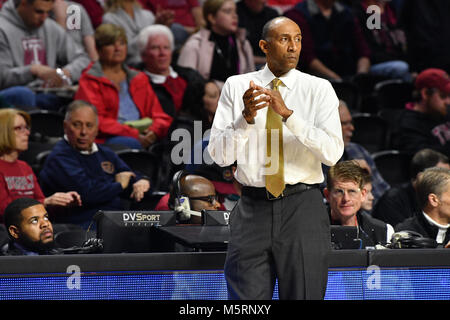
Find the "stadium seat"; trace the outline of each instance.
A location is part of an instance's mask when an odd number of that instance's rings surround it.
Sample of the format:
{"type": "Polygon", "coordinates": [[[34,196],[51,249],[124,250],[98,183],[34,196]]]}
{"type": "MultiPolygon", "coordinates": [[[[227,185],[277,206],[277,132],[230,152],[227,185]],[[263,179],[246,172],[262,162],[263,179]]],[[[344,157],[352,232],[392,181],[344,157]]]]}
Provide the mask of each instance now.
{"type": "Polygon", "coordinates": [[[47,110],[41,109],[37,109],[29,111],[31,119],[31,129],[30,140],[38,142],[43,142],[54,143],[63,138],[64,134],[64,126],[63,128],[64,114],[54,111],[47,110]]]}
{"type": "Polygon", "coordinates": [[[412,93],[414,88],[412,83],[408,82],[398,79],[394,79],[390,80],[387,80],[377,83],[374,88],[374,93],[377,103],[377,110],[386,109],[401,109],[405,108],[405,103],[412,101],[412,93]]]}
{"type": "Polygon", "coordinates": [[[397,150],[386,150],[373,153],[372,156],[378,170],[385,180],[392,186],[398,186],[405,183],[409,181],[410,177],[409,169],[410,167],[411,156],[407,154],[401,152],[397,150]]]}
{"type": "Polygon", "coordinates": [[[353,120],[353,124],[355,129],[353,132],[352,141],[361,145],[367,149],[371,153],[381,151],[387,149],[388,125],[382,118],[377,115],[366,113],[357,113],[352,115],[353,120]]]}
{"type": "Polygon", "coordinates": [[[360,98],[359,89],[354,83],[346,81],[330,81],[335,91],[338,98],[346,102],[347,105],[350,110],[359,110],[359,106],[360,98]]]}

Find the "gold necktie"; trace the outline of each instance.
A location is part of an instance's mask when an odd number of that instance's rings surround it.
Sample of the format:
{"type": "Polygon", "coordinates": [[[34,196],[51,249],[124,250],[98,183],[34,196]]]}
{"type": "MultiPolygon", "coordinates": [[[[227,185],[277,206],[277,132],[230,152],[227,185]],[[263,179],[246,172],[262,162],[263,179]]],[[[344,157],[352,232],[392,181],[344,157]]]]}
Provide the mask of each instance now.
{"type": "MultiPolygon", "coordinates": [[[[282,120],[281,116],[275,112],[271,106],[269,106],[267,112],[266,126],[267,138],[267,157],[273,161],[278,161],[278,171],[274,174],[270,175],[266,175],[266,188],[273,196],[278,197],[282,193],[285,188],[284,175],[283,143],[283,139],[282,120]],[[272,151],[271,130],[278,130],[278,156],[272,155],[272,151]]],[[[276,78],[272,82],[273,86],[273,90],[278,90],[278,86],[282,83],[280,79],[276,78]]],[[[266,166],[270,167],[272,165],[270,163],[266,166]]]]}

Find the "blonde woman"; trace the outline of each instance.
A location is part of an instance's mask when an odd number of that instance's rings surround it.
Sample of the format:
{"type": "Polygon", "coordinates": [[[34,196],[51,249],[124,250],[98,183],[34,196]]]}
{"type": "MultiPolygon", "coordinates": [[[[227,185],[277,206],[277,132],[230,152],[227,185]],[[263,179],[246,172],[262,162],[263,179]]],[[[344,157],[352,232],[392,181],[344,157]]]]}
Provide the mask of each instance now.
{"type": "Polygon", "coordinates": [[[73,191],[64,193],[58,192],[49,197],[45,197],[40,187],[36,177],[31,167],[25,162],[18,159],[20,153],[28,150],[28,140],[30,133],[31,122],[30,117],[27,113],[20,109],[0,109],[0,221],[3,221],[3,214],[6,207],[9,203],[18,198],[27,197],[36,199],[46,206],[55,205],[60,206],[81,205],[81,199],[78,193],[73,191]]]}

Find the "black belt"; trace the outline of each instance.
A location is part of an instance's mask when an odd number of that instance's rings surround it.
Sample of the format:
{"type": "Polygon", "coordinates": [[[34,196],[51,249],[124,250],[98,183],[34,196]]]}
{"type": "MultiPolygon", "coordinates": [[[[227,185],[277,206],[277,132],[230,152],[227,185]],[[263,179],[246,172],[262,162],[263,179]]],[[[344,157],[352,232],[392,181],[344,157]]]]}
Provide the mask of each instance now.
{"type": "Polygon", "coordinates": [[[282,193],[277,197],[273,196],[265,187],[254,187],[244,186],[242,189],[242,196],[247,196],[253,198],[257,198],[271,200],[277,200],[287,196],[305,191],[311,189],[318,188],[319,184],[312,184],[298,183],[294,185],[287,185],[282,193]]]}

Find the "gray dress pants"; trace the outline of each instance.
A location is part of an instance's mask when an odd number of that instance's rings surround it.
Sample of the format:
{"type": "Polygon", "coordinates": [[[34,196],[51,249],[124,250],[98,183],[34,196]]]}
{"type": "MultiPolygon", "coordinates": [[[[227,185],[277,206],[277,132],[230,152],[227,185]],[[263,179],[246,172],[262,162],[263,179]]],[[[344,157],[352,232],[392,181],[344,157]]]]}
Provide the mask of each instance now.
{"type": "Polygon", "coordinates": [[[276,200],[269,200],[263,197],[251,197],[243,194],[230,216],[230,237],[225,265],[225,276],[227,283],[229,299],[266,300],[272,299],[276,279],[278,279],[279,298],[301,300],[306,299],[319,300],[324,298],[328,279],[328,255],[330,251],[330,238],[329,219],[320,189],[314,188],[276,200]]]}

